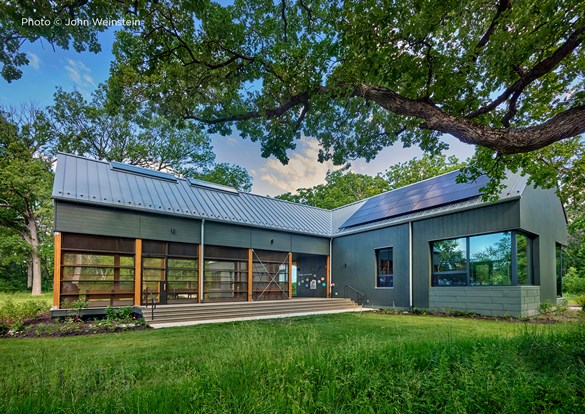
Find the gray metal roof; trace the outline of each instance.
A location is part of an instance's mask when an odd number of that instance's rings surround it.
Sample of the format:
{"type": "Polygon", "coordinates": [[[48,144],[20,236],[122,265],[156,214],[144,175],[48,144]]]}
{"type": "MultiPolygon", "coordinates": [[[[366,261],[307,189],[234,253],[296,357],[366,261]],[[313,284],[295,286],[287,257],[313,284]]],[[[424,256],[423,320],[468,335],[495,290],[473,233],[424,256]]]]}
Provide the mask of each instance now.
{"type": "MultiPolygon", "coordinates": [[[[133,167],[127,168],[118,165],[67,154],[58,154],[52,198],[61,200],[172,215],[254,226],[327,237],[333,237],[430,217],[437,215],[486,205],[481,198],[477,198],[379,221],[341,229],[341,225],[364,204],[366,199],[332,210],[327,210],[243,192],[207,183],[165,176],[133,167]]],[[[526,186],[527,178],[511,173],[504,183],[504,189],[500,195],[500,201],[520,197],[526,186]]]]}
{"type": "Polygon", "coordinates": [[[66,154],[58,154],[57,165],[52,197],[57,200],[63,200],[145,211],[234,223],[329,237],[331,233],[331,211],[242,192],[222,191],[220,187],[201,186],[184,179],[169,180],[113,168],[110,163],[66,154]]]}

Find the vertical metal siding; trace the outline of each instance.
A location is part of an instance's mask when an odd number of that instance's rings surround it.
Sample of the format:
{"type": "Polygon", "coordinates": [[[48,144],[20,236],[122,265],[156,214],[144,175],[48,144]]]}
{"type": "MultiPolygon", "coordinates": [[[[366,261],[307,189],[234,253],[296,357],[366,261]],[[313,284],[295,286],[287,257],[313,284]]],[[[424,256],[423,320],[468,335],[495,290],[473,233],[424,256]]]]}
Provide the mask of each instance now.
{"type": "Polygon", "coordinates": [[[216,223],[205,220],[205,244],[210,245],[234,247],[248,248],[250,247],[251,231],[250,227],[230,225],[231,224],[216,223]]]}
{"type": "Polygon", "coordinates": [[[512,201],[447,215],[413,222],[413,306],[426,309],[429,305],[429,293],[431,270],[431,250],[430,243],[433,241],[494,232],[507,231],[520,227],[520,212],[519,201],[512,201]]]}
{"type": "Polygon", "coordinates": [[[320,238],[308,236],[293,234],[291,242],[291,248],[293,253],[302,253],[324,255],[329,255],[329,238],[320,238]]]}
{"type": "Polygon", "coordinates": [[[258,229],[251,229],[251,247],[255,249],[270,250],[287,252],[291,252],[291,234],[289,233],[266,230],[258,229]]]}
{"type": "Polygon", "coordinates": [[[346,236],[333,239],[332,250],[332,255],[335,259],[332,268],[332,277],[339,295],[343,294],[344,285],[348,284],[366,294],[371,302],[367,305],[380,306],[394,306],[402,308],[409,308],[409,250],[408,223],[395,226],[346,236]],[[393,247],[394,288],[379,289],[375,287],[376,281],[376,265],[375,250],[384,247],[393,247]]]}

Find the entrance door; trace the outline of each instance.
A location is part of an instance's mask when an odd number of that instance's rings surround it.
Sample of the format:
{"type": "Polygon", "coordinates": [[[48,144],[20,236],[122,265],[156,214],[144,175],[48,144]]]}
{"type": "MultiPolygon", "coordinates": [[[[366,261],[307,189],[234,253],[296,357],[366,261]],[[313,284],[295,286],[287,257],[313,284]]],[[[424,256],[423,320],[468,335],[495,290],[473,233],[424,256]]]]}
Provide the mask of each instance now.
{"type": "Polygon", "coordinates": [[[326,256],[306,254],[297,253],[293,256],[296,264],[296,280],[293,280],[297,287],[293,289],[296,297],[319,297],[323,298],[327,297],[327,286],[326,277],[327,273],[326,266],[327,261],[326,256]]]}

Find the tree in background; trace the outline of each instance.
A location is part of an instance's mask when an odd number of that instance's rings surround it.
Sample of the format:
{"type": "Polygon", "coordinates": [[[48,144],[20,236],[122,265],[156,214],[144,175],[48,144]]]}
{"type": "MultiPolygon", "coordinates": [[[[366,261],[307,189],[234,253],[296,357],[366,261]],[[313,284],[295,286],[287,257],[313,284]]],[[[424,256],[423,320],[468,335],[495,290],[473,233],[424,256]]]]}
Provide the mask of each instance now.
{"type": "MultiPolygon", "coordinates": [[[[52,212],[51,191],[53,179],[50,160],[41,155],[41,151],[47,143],[47,135],[43,125],[44,115],[39,109],[27,108],[20,111],[0,111],[0,226],[19,236],[25,242],[29,257],[28,261],[32,278],[32,295],[41,295],[42,277],[42,245],[52,228],[52,212]]],[[[18,250],[10,250],[16,254],[22,253],[23,246],[21,243],[18,250]]]]}
{"type": "Polygon", "coordinates": [[[382,175],[389,184],[390,189],[397,189],[413,183],[441,175],[461,168],[465,166],[465,162],[460,162],[456,156],[446,156],[442,154],[434,156],[426,154],[419,159],[415,158],[406,162],[396,164],[388,168],[382,175]]]}
{"type": "Polygon", "coordinates": [[[296,194],[287,193],[277,196],[278,199],[296,202],[326,209],[331,209],[357,201],[389,190],[389,185],[384,179],[378,176],[374,177],[366,175],[347,172],[343,170],[328,171],[325,179],[327,183],[308,188],[299,188],[296,194]]]}
{"type": "Polygon", "coordinates": [[[214,164],[215,157],[209,136],[202,133],[199,127],[187,122],[177,125],[145,109],[134,105],[131,112],[127,106],[127,111],[110,110],[106,98],[106,90],[103,84],[93,93],[91,101],[87,102],[78,91],[68,93],[59,88],[54,97],[54,105],[48,108],[50,118],[46,119],[48,129],[54,138],[51,148],[52,152],[62,151],[101,160],[118,161],[153,169],[168,171],[181,176],[201,179],[231,186],[244,191],[251,191],[252,180],[246,170],[238,166],[227,164],[214,164]]]}
{"type": "Polygon", "coordinates": [[[332,209],[345,205],[391,190],[458,169],[465,165],[454,156],[447,157],[440,154],[436,156],[424,155],[419,159],[415,158],[406,162],[393,165],[388,170],[373,177],[367,175],[347,172],[348,167],[335,171],[329,171],[326,176],[326,183],[308,188],[298,188],[296,194],[287,193],[277,196],[276,198],[300,203],[327,209],[332,209]]]}

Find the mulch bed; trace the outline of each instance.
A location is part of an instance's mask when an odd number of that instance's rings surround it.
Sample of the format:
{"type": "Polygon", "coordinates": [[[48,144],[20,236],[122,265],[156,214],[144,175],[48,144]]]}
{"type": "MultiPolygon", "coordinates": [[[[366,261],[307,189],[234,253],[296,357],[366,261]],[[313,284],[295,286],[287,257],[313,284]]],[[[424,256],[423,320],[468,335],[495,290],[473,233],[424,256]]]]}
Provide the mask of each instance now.
{"type": "Polygon", "coordinates": [[[0,335],[0,338],[28,338],[51,337],[62,337],[84,335],[147,330],[147,329],[153,329],[142,320],[135,320],[134,322],[122,321],[110,321],[105,319],[99,320],[83,320],[71,318],[66,320],[52,319],[49,314],[42,314],[34,318],[24,321],[21,328],[17,330],[10,330],[0,335]]]}

